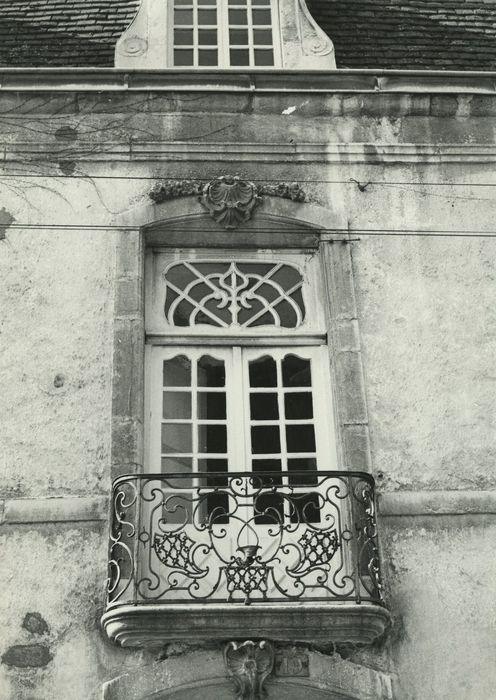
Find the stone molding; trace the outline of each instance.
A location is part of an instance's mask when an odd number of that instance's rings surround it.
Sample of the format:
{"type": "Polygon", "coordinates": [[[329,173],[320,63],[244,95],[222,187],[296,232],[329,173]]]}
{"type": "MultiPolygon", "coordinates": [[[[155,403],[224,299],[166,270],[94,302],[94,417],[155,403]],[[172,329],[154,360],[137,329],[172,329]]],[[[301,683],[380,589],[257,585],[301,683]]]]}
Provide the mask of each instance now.
{"type": "MultiPolygon", "coordinates": [[[[446,517],[475,516],[479,517],[496,516],[496,491],[485,490],[481,491],[457,490],[459,491],[405,491],[378,493],[378,509],[380,517],[386,518],[433,517],[441,518],[446,517]]],[[[85,497],[71,496],[31,498],[15,498],[0,500],[0,525],[18,525],[60,523],[106,522],[108,518],[109,497],[101,495],[85,497]]]]}
{"type": "Polygon", "coordinates": [[[288,199],[299,202],[304,202],[307,196],[298,183],[285,183],[258,185],[235,176],[228,175],[215,178],[206,184],[197,180],[167,180],[156,183],[149,193],[149,197],[157,204],[179,197],[197,195],[199,201],[214,221],[225,229],[234,229],[250,220],[255,209],[265,202],[262,195],[267,195],[288,199]]]}
{"type": "MultiPolygon", "coordinates": [[[[442,145],[403,143],[394,144],[380,143],[321,143],[295,144],[252,142],[240,143],[211,143],[196,144],[176,142],[134,141],[127,144],[101,144],[101,148],[94,151],[86,146],[75,146],[60,148],[53,143],[41,142],[21,142],[5,144],[1,155],[5,162],[30,161],[45,158],[47,167],[53,159],[52,165],[57,168],[62,157],[82,162],[107,162],[111,159],[121,162],[170,162],[171,158],[176,162],[205,161],[218,161],[218,152],[222,149],[224,163],[258,163],[262,157],[265,163],[313,163],[326,164],[338,163],[342,166],[354,164],[411,163],[424,164],[459,163],[496,163],[496,147],[492,144],[481,144],[465,143],[442,145]]],[[[178,191],[177,196],[200,195],[202,182],[195,180],[165,180],[161,183],[171,192],[163,201],[171,196],[174,189],[178,191]]],[[[284,196],[271,190],[270,184],[261,184],[261,195],[284,196]]],[[[301,192],[297,197],[286,197],[295,201],[303,201],[301,192]]],[[[294,183],[282,183],[275,187],[292,187],[294,183]]]]}
{"type": "Polygon", "coordinates": [[[14,68],[2,67],[0,92],[27,92],[34,94],[55,91],[88,93],[109,91],[113,93],[138,91],[169,92],[173,90],[180,92],[232,92],[253,94],[269,92],[311,94],[357,93],[362,94],[397,93],[409,95],[454,95],[464,94],[484,96],[496,94],[496,71],[445,71],[346,69],[317,71],[308,69],[302,71],[268,70],[254,71],[250,69],[240,73],[231,70],[197,71],[187,72],[175,69],[161,71],[145,70],[133,71],[111,68],[14,68]]]}
{"type": "MultiPolygon", "coordinates": [[[[227,676],[221,649],[208,651],[192,651],[138,668],[107,682],[103,688],[102,700],[165,700],[178,697],[183,698],[233,698],[232,683],[227,676]]],[[[315,652],[301,650],[308,657],[308,677],[280,677],[272,675],[266,680],[270,698],[287,697],[287,693],[291,693],[291,698],[304,698],[308,700],[393,700],[392,680],[389,675],[341,658],[337,654],[328,656],[315,652]]]]}

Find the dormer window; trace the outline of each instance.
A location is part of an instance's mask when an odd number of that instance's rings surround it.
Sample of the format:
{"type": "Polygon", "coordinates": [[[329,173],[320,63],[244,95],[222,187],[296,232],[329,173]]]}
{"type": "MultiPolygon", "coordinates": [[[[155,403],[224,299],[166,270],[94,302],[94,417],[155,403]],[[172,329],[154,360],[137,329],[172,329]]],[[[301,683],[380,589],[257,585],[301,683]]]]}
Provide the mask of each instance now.
{"type": "Polygon", "coordinates": [[[171,0],[170,9],[172,15],[169,21],[170,31],[170,64],[174,67],[200,68],[205,67],[274,67],[280,63],[278,40],[278,29],[276,25],[277,11],[274,0],[171,0]]]}
{"type": "Polygon", "coordinates": [[[116,47],[116,68],[188,71],[202,70],[207,74],[212,71],[320,70],[332,70],[336,67],[332,42],[313,19],[304,0],[141,0],[137,15],[118,41],[116,47]]]}

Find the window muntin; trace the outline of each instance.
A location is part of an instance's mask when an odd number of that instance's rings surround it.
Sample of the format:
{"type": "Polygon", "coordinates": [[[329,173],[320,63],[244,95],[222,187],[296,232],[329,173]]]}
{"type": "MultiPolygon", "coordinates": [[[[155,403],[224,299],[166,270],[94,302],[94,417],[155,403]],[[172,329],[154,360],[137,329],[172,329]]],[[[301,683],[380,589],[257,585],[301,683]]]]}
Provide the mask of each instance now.
{"type": "Polygon", "coordinates": [[[172,29],[170,33],[172,46],[171,63],[174,67],[273,67],[278,65],[279,59],[276,0],[171,0],[170,24],[172,29]]]}

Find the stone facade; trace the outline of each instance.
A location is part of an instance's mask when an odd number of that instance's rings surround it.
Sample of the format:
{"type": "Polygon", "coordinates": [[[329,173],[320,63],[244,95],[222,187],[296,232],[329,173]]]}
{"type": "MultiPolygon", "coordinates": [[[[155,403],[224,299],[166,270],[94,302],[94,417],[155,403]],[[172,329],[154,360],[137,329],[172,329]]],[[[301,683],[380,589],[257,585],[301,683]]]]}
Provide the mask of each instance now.
{"type": "MultiPolygon", "coordinates": [[[[173,644],[150,650],[126,650],[110,644],[100,628],[107,561],[107,508],[112,476],[138,469],[142,462],[140,373],[143,333],[141,303],[143,227],[193,214],[208,217],[194,193],[155,203],[148,196],[153,185],[164,180],[209,181],[228,174],[264,184],[297,183],[305,193],[305,201],[270,196],[251,216],[255,240],[257,219],[265,214],[330,232],[324,247],[329,278],[336,379],[340,388],[343,466],[369,470],[378,481],[382,566],[393,625],[373,647],[296,644],[309,675],[300,675],[298,664],[278,661],[266,683],[268,697],[485,700],[493,695],[495,636],[492,614],[495,574],[491,545],[496,513],[494,458],[494,395],[496,242],[490,236],[496,206],[493,194],[495,96],[469,78],[444,78],[442,90],[426,84],[426,76],[404,75],[400,92],[376,75],[377,93],[359,88],[359,76],[324,90],[288,77],[284,89],[197,85],[140,87],[130,90],[112,83],[115,74],[92,75],[79,90],[73,87],[81,76],[66,74],[63,92],[46,74],[34,80],[28,73],[4,78],[17,81],[18,89],[0,91],[3,139],[2,202],[5,225],[0,247],[2,314],[0,539],[1,633],[0,696],[6,700],[111,699],[235,697],[223,660],[223,643],[173,644]],[[40,80],[51,81],[53,92],[38,92],[40,80]]],[[[278,644],[275,651],[281,656],[288,645],[278,644]]]]}

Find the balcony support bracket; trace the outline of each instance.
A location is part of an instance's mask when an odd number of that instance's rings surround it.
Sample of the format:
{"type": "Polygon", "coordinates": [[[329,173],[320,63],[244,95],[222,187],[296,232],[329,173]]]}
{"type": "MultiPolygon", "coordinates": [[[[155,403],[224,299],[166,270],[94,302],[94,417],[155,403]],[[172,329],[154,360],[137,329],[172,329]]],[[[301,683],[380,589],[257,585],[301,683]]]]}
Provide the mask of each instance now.
{"type": "Polygon", "coordinates": [[[267,640],[256,642],[248,640],[242,643],[233,640],[227,644],[224,651],[224,658],[228,676],[234,683],[236,700],[264,700],[266,695],[264,685],[267,678],[272,672],[274,667],[275,653],[273,645],[267,640]]]}

